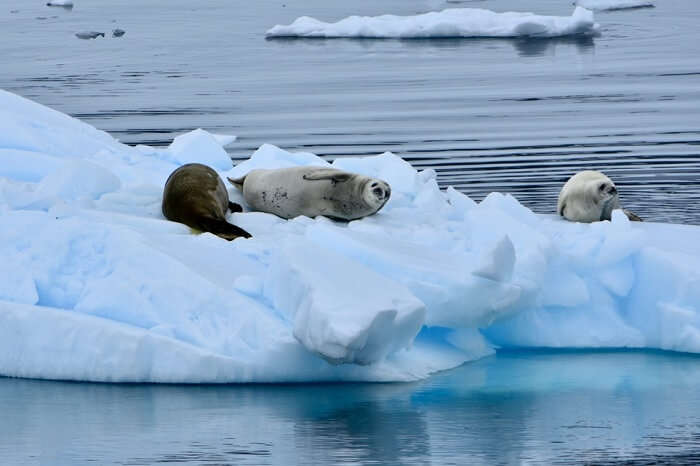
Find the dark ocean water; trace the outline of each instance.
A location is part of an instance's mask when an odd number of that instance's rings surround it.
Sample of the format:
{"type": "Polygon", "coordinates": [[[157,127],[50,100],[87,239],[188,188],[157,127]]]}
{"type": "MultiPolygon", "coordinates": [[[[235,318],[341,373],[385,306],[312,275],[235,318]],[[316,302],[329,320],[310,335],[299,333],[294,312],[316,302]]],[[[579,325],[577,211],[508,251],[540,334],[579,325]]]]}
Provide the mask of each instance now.
{"type": "Polygon", "coordinates": [[[542,40],[463,39],[414,40],[265,40],[264,31],[276,24],[287,24],[303,14],[334,21],[350,15],[413,14],[450,7],[473,7],[569,16],[573,10],[570,0],[492,0],[476,1],[404,0],[206,0],[77,0],[73,10],[46,7],[41,0],[3,0],[0,10],[1,87],[83,119],[127,143],[165,145],[179,133],[199,127],[240,136],[229,152],[236,159],[246,158],[265,141],[292,150],[308,150],[330,158],[395,152],[417,166],[437,169],[442,186],[451,185],[478,200],[493,190],[513,193],[522,203],[541,213],[554,212],[559,188],[570,175],[583,168],[603,169],[618,184],[624,204],[648,220],[700,224],[700,2],[693,0],[659,0],[657,7],[596,14],[601,27],[601,37],[542,40]],[[105,31],[107,39],[78,40],[73,33],[86,30],[105,31]],[[121,39],[110,38],[110,30],[119,27],[127,32],[121,39]]]}
{"type": "Polygon", "coordinates": [[[535,465],[569,464],[686,465],[700,463],[700,359],[696,356],[656,352],[504,352],[417,383],[218,386],[182,386],[70,383],[0,378],[0,456],[4,464],[82,465],[93,464],[148,465],[166,463],[194,465],[504,465],[520,464],[535,465]]]}

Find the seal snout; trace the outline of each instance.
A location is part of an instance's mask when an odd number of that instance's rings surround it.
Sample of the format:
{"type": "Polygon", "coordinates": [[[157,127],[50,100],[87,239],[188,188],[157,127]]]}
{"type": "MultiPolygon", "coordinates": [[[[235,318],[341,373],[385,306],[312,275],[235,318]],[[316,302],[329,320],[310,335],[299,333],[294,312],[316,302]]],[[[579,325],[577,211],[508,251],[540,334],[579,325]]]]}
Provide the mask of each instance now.
{"type": "Polygon", "coordinates": [[[603,183],[599,184],[598,189],[601,194],[613,196],[617,194],[617,190],[614,184],[605,182],[603,183]]]}
{"type": "Polygon", "coordinates": [[[388,199],[390,195],[390,189],[388,185],[382,182],[376,181],[371,183],[370,188],[373,195],[380,201],[384,201],[388,199]]]}

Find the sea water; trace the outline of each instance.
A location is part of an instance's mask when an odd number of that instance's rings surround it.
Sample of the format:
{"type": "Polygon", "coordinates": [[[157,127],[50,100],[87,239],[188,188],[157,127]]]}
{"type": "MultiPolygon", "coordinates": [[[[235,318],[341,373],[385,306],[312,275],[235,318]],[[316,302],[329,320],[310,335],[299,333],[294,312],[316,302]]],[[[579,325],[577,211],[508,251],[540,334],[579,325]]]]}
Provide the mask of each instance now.
{"type": "Polygon", "coordinates": [[[518,351],[501,353],[416,383],[207,386],[73,383],[0,378],[0,456],[5,464],[104,464],[147,465],[163,463],[194,464],[299,465],[355,464],[420,465],[430,464],[483,465],[512,464],[691,464],[700,460],[700,394],[696,388],[700,375],[700,360],[697,356],[658,352],[603,351],[585,352],[518,351]]]}

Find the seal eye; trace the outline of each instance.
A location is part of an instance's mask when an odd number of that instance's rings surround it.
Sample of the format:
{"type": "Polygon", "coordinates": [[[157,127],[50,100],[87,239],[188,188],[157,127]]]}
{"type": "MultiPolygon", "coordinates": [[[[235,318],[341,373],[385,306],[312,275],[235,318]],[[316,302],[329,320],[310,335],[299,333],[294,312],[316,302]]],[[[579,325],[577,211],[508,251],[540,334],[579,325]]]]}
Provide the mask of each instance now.
{"type": "Polygon", "coordinates": [[[373,182],[370,187],[372,188],[376,188],[377,187],[377,183],[375,182],[373,182]]]}
{"type": "Polygon", "coordinates": [[[605,184],[601,184],[600,186],[599,184],[599,191],[602,191],[600,192],[604,191],[605,187],[605,184]]]}

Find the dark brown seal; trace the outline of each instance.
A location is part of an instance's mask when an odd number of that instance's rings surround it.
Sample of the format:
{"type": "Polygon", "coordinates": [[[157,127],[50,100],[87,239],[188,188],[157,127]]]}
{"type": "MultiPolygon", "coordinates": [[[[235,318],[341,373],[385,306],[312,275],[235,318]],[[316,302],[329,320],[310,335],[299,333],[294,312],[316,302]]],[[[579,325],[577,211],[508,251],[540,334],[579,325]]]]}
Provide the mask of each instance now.
{"type": "Polygon", "coordinates": [[[165,185],[162,204],[162,212],[167,219],[185,224],[194,229],[209,232],[227,240],[232,240],[239,237],[250,238],[250,234],[241,228],[227,222],[225,218],[228,208],[233,212],[242,212],[241,206],[229,201],[228,194],[222,180],[213,169],[203,164],[191,163],[177,168],[168,178],[165,185]]]}

